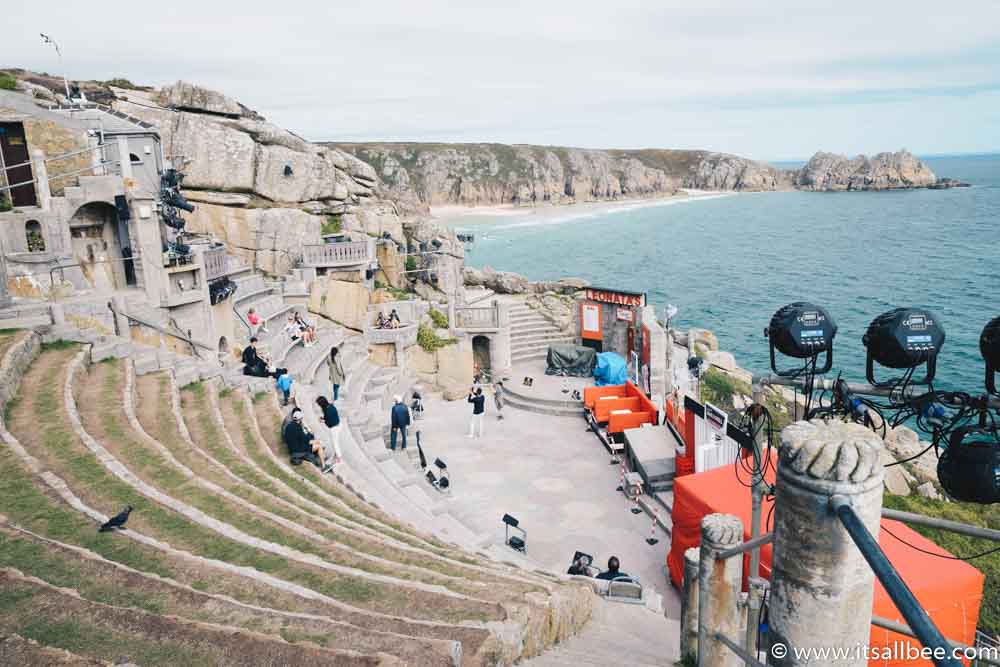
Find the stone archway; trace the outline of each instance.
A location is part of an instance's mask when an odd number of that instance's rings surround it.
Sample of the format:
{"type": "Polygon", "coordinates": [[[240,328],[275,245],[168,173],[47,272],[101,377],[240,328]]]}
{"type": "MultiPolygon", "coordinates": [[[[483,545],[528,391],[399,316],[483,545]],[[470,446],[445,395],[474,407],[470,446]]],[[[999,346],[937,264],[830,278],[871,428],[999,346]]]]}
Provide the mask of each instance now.
{"type": "Polygon", "coordinates": [[[106,202],[90,202],[78,208],[69,221],[73,255],[88,283],[96,289],[119,289],[135,284],[135,273],[132,265],[130,241],[127,224],[120,221],[116,207],[106,202]]]}

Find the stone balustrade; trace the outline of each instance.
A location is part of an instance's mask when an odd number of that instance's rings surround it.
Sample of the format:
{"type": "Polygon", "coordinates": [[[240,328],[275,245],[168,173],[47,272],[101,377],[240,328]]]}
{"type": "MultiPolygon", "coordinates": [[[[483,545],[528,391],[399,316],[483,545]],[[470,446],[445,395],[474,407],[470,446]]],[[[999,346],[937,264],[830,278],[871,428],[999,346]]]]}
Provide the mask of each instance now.
{"type": "Polygon", "coordinates": [[[382,329],[370,327],[365,329],[365,337],[369,344],[397,344],[406,347],[416,344],[418,326],[415,324],[407,324],[398,328],[390,329],[382,329]]]}
{"type": "Polygon", "coordinates": [[[324,268],[343,267],[369,264],[375,260],[375,239],[365,239],[367,240],[336,243],[329,243],[303,246],[302,266],[310,268],[324,268]]]}
{"type": "Polygon", "coordinates": [[[468,330],[477,330],[498,329],[500,325],[499,309],[494,306],[488,306],[486,307],[457,307],[454,309],[455,315],[455,328],[468,330]]]}

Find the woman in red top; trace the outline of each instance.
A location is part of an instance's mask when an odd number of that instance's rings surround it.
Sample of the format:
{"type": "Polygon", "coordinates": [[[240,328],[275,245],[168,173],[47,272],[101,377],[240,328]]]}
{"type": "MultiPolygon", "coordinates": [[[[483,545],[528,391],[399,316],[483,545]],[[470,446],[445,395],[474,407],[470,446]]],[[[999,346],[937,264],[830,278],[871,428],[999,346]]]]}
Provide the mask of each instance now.
{"type": "Polygon", "coordinates": [[[259,315],[257,313],[254,308],[250,308],[247,315],[247,319],[250,325],[254,328],[253,335],[256,335],[261,332],[267,332],[266,325],[266,320],[259,315]]]}

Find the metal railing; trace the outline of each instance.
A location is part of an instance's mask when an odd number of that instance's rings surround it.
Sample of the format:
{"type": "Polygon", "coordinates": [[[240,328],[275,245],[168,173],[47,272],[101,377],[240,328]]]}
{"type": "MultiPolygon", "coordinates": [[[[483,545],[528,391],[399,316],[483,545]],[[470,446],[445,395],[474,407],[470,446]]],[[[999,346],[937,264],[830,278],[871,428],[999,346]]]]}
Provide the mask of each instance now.
{"type": "MultiPolygon", "coordinates": [[[[110,147],[117,148],[111,144],[103,143],[96,146],[89,147],[46,158],[43,161],[46,166],[52,163],[87,153],[100,152],[100,157],[96,162],[88,166],[52,175],[47,174],[45,179],[48,183],[65,178],[79,176],[97,170],[106,172],[100,175],[107,175],[106,168],[120,165],[122,159],[108,159],[106,149],[110,147]]],[[[30,159],[21,163],[10,165],[3,164],[3,180],[6,184],[0,186],[0,192],[8,192],[16,188],[37,184],[39,180],[33,169],[31,180],[10,184],[8,175],[11,170],[26,166],[34,166],[34,160],[30,159]]]]}
{"type": "MultiPolygon", "coordinates": [[[[935,655],[946,656],[941,658],[931,658],[938,667],[962,667],[962,661],[952,657],[956,649],[968,655],[975,654],[973,665],[1000,666],[1000,653],[988,638],[981,640],[978,633],[975,647],[944,637],[883,552],[877,541],[857,515],[847,499],[839,496],[831,496],[830,506],[906,621],[901,623],[875,615],[871,616],[871,624],[918,640],[935,655]]],[[[698,634],[699,658],[704,653],[699,649],[710,640],[720,642],[732,651],[746,664],[755,667],[763,667],[756,654],[757,618],[756,612],[760,610],[763,587],[752,569],[745,639],[742,645],[731,638],[707,628],[701,621],[707,614],[707,596],[699,595],[698,634]]],[[[881,514],[885,518],[921,526],[949,531],[968,536],[1000,542],[1000,531],[907,512],[883,508],[881,514]]],[[[774,541],[774,533],[770,532],[709,556],[714,561],[725,560],[758,550],[774,541]]],[[[711,571],[713,564],[707,561],[699,564],[699,573],[711,571]]]]}
{"type": "Polygon", "coordinates": [[[499,328],[499,308],[495,301],[493,306],[485,307],[457,307],[454,309],[455,313],[455,328],[464,329],[495,329],[499,328]]]}
{"type": "Polygon", "coordinates": [[[324,268],[367,264],[374,260],[374,239],[360,241],[309,245],[303,245],[302,266],[309,268],[324,268]]]}

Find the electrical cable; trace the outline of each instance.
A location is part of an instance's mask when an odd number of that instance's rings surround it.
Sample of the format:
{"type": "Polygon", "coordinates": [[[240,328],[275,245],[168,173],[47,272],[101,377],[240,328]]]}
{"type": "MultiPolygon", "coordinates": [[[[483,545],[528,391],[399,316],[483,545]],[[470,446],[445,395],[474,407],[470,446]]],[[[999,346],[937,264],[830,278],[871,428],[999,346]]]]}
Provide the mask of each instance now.
{"type": "Polygon", "coordinates": [[[994,548],[975,555],[963,557],[940,554],[929,551],[916,546],[897,536],[882,523],[880,526],[882,530],[901,543],[919,552],[932,556],[947,560],[969,561],[1000,552],[1000,546],[994,548]]]}

